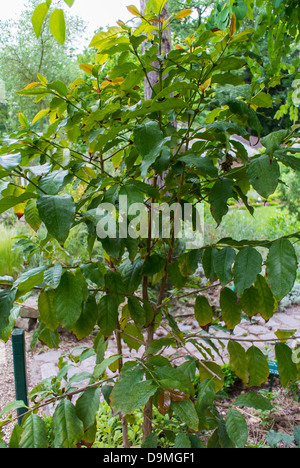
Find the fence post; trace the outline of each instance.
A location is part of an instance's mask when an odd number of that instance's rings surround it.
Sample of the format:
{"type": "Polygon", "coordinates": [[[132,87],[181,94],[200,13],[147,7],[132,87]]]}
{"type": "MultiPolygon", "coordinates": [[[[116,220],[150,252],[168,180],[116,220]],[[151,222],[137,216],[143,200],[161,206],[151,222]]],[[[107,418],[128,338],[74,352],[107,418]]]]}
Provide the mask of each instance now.
{"type": "MultiPolygon", "coordinates": [[[[15,386],[16,400],[22,400],[26,406],[28,406],[27,391],[26,359],[25,358],[25,343],[24,330],[19,329],[15,329],[12,333],[12,342],[13,358],[14,368],[15,386]]],[[[24,408],[17,408],[18,424],[21,425],[22,420],[22,416],[27,410],[24,406],[24,408]]]]}

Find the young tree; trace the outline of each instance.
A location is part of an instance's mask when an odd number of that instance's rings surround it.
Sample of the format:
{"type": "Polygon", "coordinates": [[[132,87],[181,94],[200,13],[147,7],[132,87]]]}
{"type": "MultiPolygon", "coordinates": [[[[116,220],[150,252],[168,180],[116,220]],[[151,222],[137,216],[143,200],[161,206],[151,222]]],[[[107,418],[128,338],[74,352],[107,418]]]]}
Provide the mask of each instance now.
{"type": "MultiPolygon", "coordinates": [[[[32,393],[33,400],[40,399],[24,417],[21,428],[15,430],[11,443],[23,447],[47,447],[45,422],[33,412],[42,401],[57,403],[54,415],[54,446],[70,448],[94,443],[101,390],[115,413],[121,413],[125,442],[128,446],[126,416],[139,408],[145,408],[144,447],[157,445],[155,433],[150,433],[152,404],[163,415],[168,414],[183,426],[170,437],[177,447],[202,447],[209,433],[207,447],[244,447],[247,442],[247,425],[237,409],[239,405],[271,409],[269,400],[250,392],[237,398],[224,419],[217,409],[215,398],[224,383],[224,374],[212,357],[215,350],[213,326],[221,323],[228,333],[217,337],[227,348],[232,367],[245,385],[259,386],[269,378],[267,356],[253,343],[246,351],[241,340],[232,333],[244,314],[251,317],[259,314],[266,322],[273,316],[279,301],[293,288],[298,262],[292,242],[299,239],[299,232],[272,241],[221,239],[212,245],[191,245],[184,251],[178,249],[181,220],[180,213],[189,212],[192,226],[197,220],[195,205],[207,203],[217,226],[226,215],[230,199],[238,200],[253,214],[247,195],[251,187],[266,200],[276,189],[280,180],[280,162],[299,172],[298,126],[270,134],[261,139],[263,150],[250,158],[244,147],[233,135],[249,139],[249,129],[260,139],[262,128],[256,110],[269,104],[269,97],[265,91],[275,77],[261,70],[261,58],[252,54],[245,39],[256,32],[239,30],[236,14],[228,10],[228,28],[206,28],[204,23],[189,40],[165,54],[161,54],[163,33],[173,21],[179,21],[191,13],[186,9],[165,19],[161,16],[166,0],[152,0],[143,14],[135,7],[128,8],[140,22],[133,27],[123,23],[95,35],[90,45],[98,50],[95,62],[84,68],[91,75],[85,80],[79,78],[67,87],[62,81],[47,82],[43,79],[20,91],[21,95],[51,100],[47,112],[51,124],[42,134],[20,114],[21,127],[1,147],[0,176],[8,185],[0,202],[0,213],[16,205],[23,205],[26,222],[36,229],[44,222],[47,237],[33,246],[47,258],[46,266],[29,270],[0,292],[0,334],[6,339],[11,329],[13,304],[34,289],[39,291],[40,324],[35,337],[51,347],[59,346],[59,324],[82,339],[96,330],[93,349],[84,350],[79,360],[94,353],[97,363],[87,386],[73,391],[72,379],[68,382],[66,363],[60,363],[64,384],[57,378],[40,384],[32,393]],[[54,239],[64,246],[72,227],[86,224],[90,261],[62,265],[50,250],[54,239]],[[195,317],[201,329],[192,335],[182,333],[170,311],[172,302],[185,296],[193,297],[195,317]],[[220,286],[220,308],[217,315],[205,295],[206,289],[220,286]],[[221,106],[214,93],[227,83],[236,86],[236,97],[225,95],[221,106]],[[247,65],[253,73],[252,85],[245,85],[235,73],[247,65]],[[115,334],[119,354],[104,358],[108,339],[115,334]],[[94,257],[92,247],[98,237],[104,250],[105,262],[101,263],[94,257]],[[202,288],[193,275],[201,262],[209,284],[202,288]],[[124,361],[123,350],[124,343],[132,349],[142,350],[140,357],[124,361]],[[65,186],[82,186],[82,197],[76,201],[65,186]],[[187,354],[184,364],[168,351],[170,347],[187,354]],[[160,339],[153,334],[159,325],[168,331],[167,337],[160,339]],[[15,175],[28,181],[28,186],[15,188],[15,175]],[[150,100],[143,97],[145,78],[152,92],[150,100]],[[157,209],[163,212],[163,224],[154,222],[157,209]],[[148,82],[149,72],[158,72],[158,82],[148,82]],[[204,122],[199,118],[211,104],[215,104],[204,122]],[[116,64],[105,70],[105,60],[116,57],[116,64]],[[165,174],[163,186],[156,186],[156,177],[165,174]],[[78,393],[81,397],[73,404],[72,397],[78,393]],[[113,374],[106,373],[109,366],[113,374]]],[[[299,365],[286,340],[294,336],[293,330],[284,333],[278,330],[275,350],[281,383],[284,387],[299,377],[299,365]]],[[[2,425],[10,422],[11,404],[1,415],[9,414],[2,425]]],[[[279,7],[276,1],[273,21],[280,30],[275,13],[279,7]]],[[[280,72],[272,57],[271,69],[280,72]]],[[[191,240],[195,241],[198,233],[196,229],[191,240]]]]}

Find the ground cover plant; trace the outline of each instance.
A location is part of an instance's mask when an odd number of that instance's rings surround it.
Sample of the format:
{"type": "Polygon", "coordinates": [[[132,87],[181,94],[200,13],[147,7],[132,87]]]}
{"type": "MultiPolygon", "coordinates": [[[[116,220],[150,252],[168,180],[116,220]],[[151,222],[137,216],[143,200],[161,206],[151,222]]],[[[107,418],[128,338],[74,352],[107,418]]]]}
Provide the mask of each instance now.
{"type": "MultiPolygon", "coordinates": [[[[35,230],[46,229],[45,237],[36,237],[30,253],[44,256],[43,265],[28,270],[12,282],[5,281],[0,292],[0,335],[6,339],[14,302],[21,302],[28,293],[37,291],[40,320],[34,337],[53,348],[59,345],[59,327],[65,328],[80,340],[95,332],[94,346],[73,357],[74,364],[94,354],[97,363],[92,374],[77,375],[75,379],[90,382],[78,390],[67,374],[71,364],[61,358],[59,375],[40,384],[31,393],[32,403],[20,426],[15,425],[10,443],[11,447],[47,448],[49,444],[47,424],[36,412],[41,404],[57,402],[53,418],[54,447],[72,448],[93,445],[97,431],[97,417],[101,393],[121,422],[123,446],[129,447],[130,415],[141,408],[143,412],[142,447],[155,447],[157,439],[153,426],[153,406],[163,416],[168,414],[181,424],[178,437],[169,437],[176,447],[245,447],[248,439],[247,423],[238,407],[253,407],[265,412],[273,408],[267,398],[252,391],[239,395],[224,415],[217,409],[216,394],[223,389],[225,373],[213,358],[214,343],[209,328],[220,324],[231,333],[246,314],[250,318],[260,315],[266,322],[274,315],[278,304],[294,287],[298,263],[294,243],[300,239],[298,230],[277,238],[249,239],[220,238],[211,243],[180,248],[178,215],[188,206],[194,241],[200,232],[198,204],[206,204],[217,227],[227,215],[231,200],[239,201],[251,215],[255,209],[248,199],[249,190],[255,190],[264,201],[273,194],[281,182],[281,164],[299,172],[298,124],[263,136],[260,151],[250,158],[244,146],[232,138],[234,134],[249,140],[251,134],[260,140],[263,130],[259,115],[272,105],[272,97],[267,91],[281,81],[283,61],[290,49],[291,36],[298,40],[299,8],[296,2],[273,0],[256,19],[255,28],[244,28],[243,18],[253,18],[253,4],[249,2],[228,2],[214,11],[209,19],[181,44],[170,47],[168,33],[173,23],[181,21],[192,13],[189,7],[170,15],[166,0],[149,0],[141,11],[132,6],[128,7],[136,21],[132,24],[123,23],[95,35],[90,45],[96,51],[93,63],[80,64],[87,75],[67,84],[59,80],[50,82],[42,74],[18,92],[39,104],[45,99],[50,103],[29,122],[25,110],[19,112],[20,128],[0,143],[0,178],[6,184],[1,193],[0,214],[12,208],[35,230]],[[201,329],[196,337],[186,338],[169,312],[172,302],[186,295],[193,297],[195,317],[201,329]],[[63,262],[53,245],[65,246],[72,229],[85,227],[86,256],[69,263],[67,255],[63,262]],[[265,64],[251,48],[264,34],[269,34],[268,60],[265,64]],[[216,315],[204,292],[220,285],[220,311],[216,315]],[[124,361],[122,349],[124,342],[136,350],[145,347],[142,357],[124,361]],[[193,276],[201,263],[209,283],[202,288],[193,276]],[[117,338],[118,354],[104,356],[112,333],[117,338]],[[154,340],[154,332],[161,323],[168,329],[168,337],[154,340]],[[177,360],[168,348],[186,350],[186,361],[177,360]],[[154,226],[153,204],[164,212],[162,220],[154,226]],[[234,86],[234,96],[222,92],[223,86],[234,86]],[[36,125],[42,119],[48,119],[41,133],[36,125]],[[252,79],[246,84],[241,74],[245,69],[252,79]],[[95,252],[96,242],[101,242],[101,258],[95,252]],[[190,349],[190,345],[204,357],[199,360],[190,349]],[[126,198],[129,209],[124,211],[122,197],[126,198]]],[[[269,379],[267,356],[253,343],[247,350],[232,333],[222,338],[236,375],[246,386],[258,387],[269,379]]],[[[288,339],[295,338],[295,330],[278,330],[274,346],[282,387],[299,378],[299,348],[291,349],[288,339]]],[[[51,32],[59,42],[64,42],[64,18],[62,9],[53,9],[50,21],[51,32]]],[[[39,5],[33,15],[33,26],[38,37],[50,5],[49,1],[39,5]]],[[[3,409],[1,425],[11,423],[11,411],[24,403],[16,402],[3,409]]],[[[23,236],[18,245],[31,243],[31,239],[23,236]]]]}

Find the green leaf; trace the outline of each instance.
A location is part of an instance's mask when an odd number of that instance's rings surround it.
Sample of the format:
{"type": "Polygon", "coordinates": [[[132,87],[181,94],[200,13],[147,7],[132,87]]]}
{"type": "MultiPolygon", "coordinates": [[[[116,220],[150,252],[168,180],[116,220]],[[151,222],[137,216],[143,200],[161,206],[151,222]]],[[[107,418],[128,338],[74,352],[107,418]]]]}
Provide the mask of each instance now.
{"type": "Polygon", "coordinates": [[[83,423],[83,426],[85,431],[91,427],[96,421],[96,416],[99,409],[100,401],[100,389],[96,387],[94,388],[89,388],[84,391],[81,395],[76,402],[75,409],[76,407],[76,413],[79,418],[83,423]]]}
{"type": "Polygon", "coordinates": [[[195,317],[200,327],[204,326],[211,323],[212,322],[213,314],[213,310],[209,303],[207,298],[204,296],[199,295],[196,299],[195,304],[195,317]]]}
{"type": "Polygon", "coordinates": [[[29,128],[29,123],[26,117],[23,113],[19,112],[18,117],[18,119],[21,125],[26,128],[29,128]]]}
{"type": "Polygon", "coordinates": [[[130,337],[138,338],[137,339],[143,342],[144,338],[140,328],[139,328],[134,324],[130,323],[129,322],[124,330],[124,334],[122,336],[123,341],[126,343],[130,350],[133,349],[137,351],[138,351],[141,346],[141,343],[137,341],[130,337]],[[129,335],[131,336],[126,336],[129,335]]]}
{"type": "Polygon", "coordinates": [[[249,372],[250,376],[250,380],[249,385],[252,386],[260,386],[268,380],[269,374],[269,368],[267,358],[260,349],[252,345],[247,351],[248,367],[249,372]]]}
{"type": "Polygon", "coordinates": [[[88,281],[93,283],[97,286],[102,287],[105,285],[105,279],[104,277],[106,273],[106,269],[105,266],[101,263],[100,262],[96,263],[81,264],[80,269],[82,272],[84,276],[88,281]]]}
{"type": "Polygon", "coordinates": [[[235,326],[239,324],[241,320],[241,309],[237,296],[234,291],[228,288],[221,289],[220,298],[220,305],[222,312],[222,317],[228,329],[233,330],[235,326]]]}
{"type": "Polygon", "coordinates": [[[278,150],[280,151],[276,151],[275,156],[277,159],[287,167],[291,168],[296,171],[300,172],[300,159],[297,157],[286,154],[285,150],[278,150]]]}
{"type": "Polygon", "coordinates": [[[288,446],[293,443],[294,438],[293,436],[285,433],[280,432],[276,432],[272,430],[267,433],[266,438],[267,443],[273,448],[276,448],[279,443],[282,442],[287,446],[288,446]]]}
{"type": "Polygon", "coordinates": [[[283,387],[287,387],[291,381],[295,381],[297,378],[297,368],[296,364],[292,361],[292,351],[289,346],[284,343],[275,343],[275,354],[278,366],[279,375],[280,381],[283,387]]]}
{"type": "Polygon", "coordinates": [[[55,9],[52,13],[50,17],[50,30],[55,39],[61,44],[63,45],[65,41],[66,26],[65,22],[64,13],[62,9],[55,9]]]}
{"type": "Polygon", "coordinates": [[[82,421],[79,418],[76,413],[76,410],[73,404],[66,398],[66,399],[61,400],[55,410],[53,417],[54,441],[55,448],[76,448],[76,444],[82,440],[84,434],[82,421]]]}
{"type": "Polygon", "coordinates": [[[273,295],[271,290],[268,285],[266,279],[259,274],[255,283],[255,287],[258,292],[258,296],[259,302],[260,313],[264,320],[269,320],[273,315],[277,307],[277,302],[273,295]]]}
{"type": "Polygon", "coordinates": [[[49,329],[54,331],[58,328],[59,322],[55,314],[54,305],[54,299],[55,291],[51,289],[40,292],[38,302],[38,306],[40,317],[40,321],[49,329]]]}
{"type": "Polygon", "coordinates": [[[229,198],[233,197],[233,181],[225,178],[217,181],[214,185],[210,191],[208,200],[211,206],[211,212],[213,217],[219,226],[220,222],[221,224],[222,218],[228,213],[228,207],[227,203],[229,198]]]}
{"type": "Polygon", "coordinates": [[[254,315],[259,314],[261,310],[260,307],[260,300],[258,290],[253,286],[249,287],[251,288],[246,289],[243,293],[241,297],[240,304],[242,309],[249,317],[253,317],[254,315]]]}
{"type": "Polygon", "coordinates": [[[237,448],[244,448],[248,439],[248,429],[247,424],[244,418],[239,411],[230,407],[226,414],[225,423],[227,433],[231,440],[237,448]]]}
{"type": "Polygon", "coordinates": [[[44,421],[40,417],[35,414],[30,414],[26,419],[22,427],[22,432],[20,442],[20,448],[36,448],[34,449],[48,448],[49,443],[48,440],[48,433],[46,425],[44,421]]]}
{"type": "Polygon", "coordinates": [[[138,408],[142,407],[147,403],[149,399],[156,391],[158,387],[149,380],[141,381],[145,372],[138,366],[126,370],[123,367],[122,377],[115,385],[111,394],[111,404],[115,412],[120,412],[124,415],[131,413],[138,408]]]}
{"type": "Polygon", "coordinates": [[[273,409],[273,406],[269,400],[261,395],[255,392],[246,392],[246,393],[239,395],[234,402],[234,406],[242,406],[254,408],[254,409],[264,411],[269,411],[273,409]]]}
{"type": "Polygon", "coordinates": [[[142,178],[146,176],[148,168],[154,163],[159,155],[162,148],[163,134],[157,122],[155,121],[149,121],[144,124],[136,126],[133,134],[134,144],[136,148],[139,153],[143,158],[141,166],[141,172],[142,178]]]}
{"type": "Polygon", "coordinates": [[[168,275],[169,279],[174,286],[179,289],[181,289],[185,284],[187,280],[181,273],[178,260],[176,258],[168,267],[168,275]]]}
{"type": "Polygon", "coordinates": [[[261,139],[261,143],[266,149],[267,154],[271,157],[272,157],[275,151],[279,149],[280,149],[282,143],[287,136],[289,132],[288,130],[280,130],[275,132],[274,132],[261,139]]]}
{"type": "Polygon", "coordinates": [[[73,331],[77,338],[80,340],[86,337],[93,331],[98,319],[98,307],[94,296],[90,296],[86,302],[83,302],[81,315],[73,327],[73,331]]]}
{"type": "Polygon", "coordinates": [[[262,130],[262,126],[258,117],[255,111],[244,102],[239,100],[232,100],[227,103],[231,112],[235,114],[240,116],[240,119],[246,127],[249,127],[257,132],[259,137],[262,130]]]}
{"type": "Polygon", "coordinates": [[[55,263],[55,264],[44,272],[44,280],[45,284],[53,289],[57,288],[60,282],[63,271],[63,269],[60,263],[55,263]]]}
{"type": "Polygon", "coordinates": [[[292,289],[296,278],[298,262],[294,247],[288,239],[281,238],[273,242],[266,261],[267,271],[267,280],[276,299],[280,300],[288,294],[292,289]]]}
{"type": "Polygon", "coordinates": [[[187,433],[179,432],[176,436],[174,443],[174,448],[191,448],[191,442],[187,433]]]}
{"type": "Polygon", "coordinates": [[[145,276],[152,276],[155,274],[160,272],[165,266],[166,259],[161,256],[157,254],[154,254],[147,258],[146,259],[142,269],[142,274],[145,276]]]}
{"type": "Polygon", "coordinates": [[[9,318],[11,310],[13,306],[14,298],[15,300],[16,291],[11,291],[7,289],[0,289],[0,335],[4,329],[9,325],[9,318]]]}
{"type": "Polygon", "coordinates": [[[0,166],[7,171],[10,171],[15,168],[19,166],[21,162],[21,155],[22,154],[18,153],[13,155],[8,155],[0,156],[0,166]]]}
{"type": "Polygon", "coordinates": [[[37,334],[38,339],[49,348],[51,349],[56,348],[58,348],[60,343],[60,335],[58,331],[53,331],[49,329],[42,323],[40,323],[40,325],[36,332],[37,334]]]}
{"type": "Polygon", "coordinates": [[[44,272],[46,269],[46,267],[38,267],[27,271],[20,276],[14,283],[14,287],[17,288],[19,293],[25,293],[30,291],[37,285],[43,282],[44,276],[44,272]]]}
{"type": "Polygon", "coordinates": [[[142,270],[144,261],[140,259],[136,259],[132,262],[129,260],[127,260],[123,263],[119,269],[120,274],[121,274],[126,291],[130,294],[134,293],[138,288],[141,282],[142,278],[142,270]]]}
{"type": "Polygon", "coordinates": [[[35,33],[37,38],[39,38],[41,34],[44,21],[48,12],[49,8],[46,2],[40,4],[36,7],[34,11],[31,19],[33,27],[35,33]]]}
{"type": "Polygon", "coordinates": [[[252,98],[251,103],[259,107],[260,108],[272,108],[273,106],[273,99],[271,94],[269,94],[262,92],[260,92],[252,98]]]}
{"type": "Polygon", "coordinates": [[[179,161],[185,162],[188,166],[193,165],[197,167],[198,171],[201,175],[206,177],[209,176],[213,177],[217,176],[218,172],[218,171],[213,162],[212,159],[206,156],[202,156],[190,153],[186,155],[181,157],[180,157],[179,161]]]}
{"type": "Polygon", "coordinates": [[[257,158],[254,158],[250,161],[247,169],[247,173],[249,181],[255,190],[263,197],[267,199],[270,195],[274,193],[277,187],[279,179],[280,174],[279,165],[275,159],[270,160],[268,155],[265,154],[257,158]]]}
{"type": "Polygon", "coordinates": [[[102,333],[106,336],[108,336],[115,330],[117,326],[118,316],[118,310],[119,302],[114,294],[107,294],[101,298],[98,307],[98,324],[102,333]]]}
{"type": "Polygon", "coordinates": [[[233,271],[234,280],[237,296],[241,297],[242,293],[251,286],[256,280],[258,275],[261,271],[262,267],[262,262],[263,260],[261,254],[257,250],[252,247],[243,247],[237,255],[233,271]]]}
{"type": "Polygon", "coordinates": [[[217,392],[222,389],[222,388],[224,384],[224,374],[221,367],[216,363],[215,362],[207,361],[202,361],[205,366],[205,367],[201,365],[202,360],[200,363],[199,370],[200,378],[201,382],[202,382],[208,379],[212,379],[213,382],[215,387],[215,391],[217,392]],[[218,378],[213,376],[213,374],[214,374],[220,378],[218,378]]]}
{"type": "Polygon", "coordinates": [[[66,169],[66,171],[59,170],[57,171],[53,171],[46,175],[42,177],[38,184],[39,188],[48,195],[55,195],[65,186],[66,182],[68,182],[67,178],[69,174],[69,173],[66,169]]]}
{"type": "Polygon", "coordinates": [[[130,315],[137,327],[141,328],[144,326],[146,317],[145,316],[145,312],[139,301],[136,297],[128,297],[128,307],[130,315]]]}
{"type": "Polygon", "coordinates": [[[24,211],[25,219],[26,221],[33,230],[37,231],[39,228],[41,224],[41,222],[38,211],[36,201],[35,199],[30,199],[27,203],[24,211]]]}
{"type": "Polygon", "coordinates": [[[66,270],[62,277],[59,285],[55,291],[54,298],[53,302],[54,306],[55,313],[62,326],[72,331],[73,326],[75,325],[81,314],[81,307],[83,299],[82,284],[78,277],[71,272],[66,270]]]}
{"type": "Polygon", "coordinates": [[[194,405],[190,399],[186,399],[182,401],[172,401],[171,408],[174,412],[181,420],[183,422],[192,430],[197,432],[199,424],[199,419],[194,405]]]}
{"type": "Polygon", "coordinates": [[[3,197],[0,201],[0,214],[1,214],[16,206],[17,205],[21,204],[28,200],[33,198],[37,198],[36,194],[32,192],[26,192],[21,195],[17,196],[9,196],[3,197]]]}
{"type": "Polygon", "coordinates": [[[72,6],[75,0],[64,0],[64,1],[70,8],[72,6]]]}
{"type": "Polygon", "coordinates": [[[231,340],[228,344],[228,350],[230,357],[230,363],[237,376],[246,384],[248,383],[249,377],[247,357],[245,350],[241,345],[241,344],[236,341],[231,340]]]}
{"type": "Polygon", "coordinates": [[[76,207],[71,195],[40,195],[37,201],[37,206],[41,220],[45,225],[50,235],[63,244],[66,240],[73,223],[76,211],[76,207]]]}
{"type": "Polygon", "coordinates": [[[215,272],[220,281],[221,285],[224,286],[229,283],[232,279],[232,266],[234,262],[236,255],[235,250],[229,247],[217,251],[213,257],[213,263],[215,272]]]}

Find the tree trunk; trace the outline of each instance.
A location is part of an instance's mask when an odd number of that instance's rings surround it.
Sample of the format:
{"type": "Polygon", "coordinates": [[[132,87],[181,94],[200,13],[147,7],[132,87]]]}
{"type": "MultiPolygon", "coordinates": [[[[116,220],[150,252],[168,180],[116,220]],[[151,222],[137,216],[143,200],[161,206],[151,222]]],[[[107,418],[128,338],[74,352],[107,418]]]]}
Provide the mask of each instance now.
{"type": "MultiPolygon", "coordinates": [[[[150,82],[152,87],[157,83],[159,79],[159,75],[157,71],[151,71],[148,75],[148,79],[149,80],[145,79],[145,92],[144,94],[145,100],[151,99],[152,95],[152,90],[149,83],[150,82]]],[[[164,31],[162,37],[162,41],[161,50],[164,55],[170,52],[172,47],[171,32],[169,28],[168,30],[164,31]]],[[[167,2],[162,11],[161,17],[165,19],[169,17],[169,11],[168,4],[167,2]]],[[[146,8],[147,0],[140,0],[141,12],[143,14],[146,8]]],[[[159,63],[154,61],[153,65],[157,68],[159,68],[159,63]]]]}
{"type": "MultiPolygon", "coordinates": [[[[153,410],[152,399],[150,399],[145,406],[144,410],[143,433],[143,442],[152,432],[152,424],[153,410]]],[[[159,82],[159,73],[155,70],[149,72],[148,79],[145,78],[144,86],[145,88],[144,96],[145,100],[151,99],[153,86],[159,82]]],[[[171,35],[171,31],[168,29],[162,33],[162,39],[160,49],[158,53],[165,55],[171,51],[172,46],[171,35]]],[[[150,324],[147,329],[146,346],[147,348],[152,341],[154,336],[154,324],[150,324]]],[[[169,18],[169,11],[168,4],[167,2],[162,11],[161,18],[169,18]]],[[[146,280],[143,284],[143,293],[144,299],[147,299],[148,294],[147,290],[148,288],[147,277],[146,280]]],[[[144,14],[148,0],[140,0],[141,13],[144,14]]],[[[158,61],[155,61],[152,65],[158,69],[159,69],[160,65],[158,61]]],[[[163,178],[159,177],[157,181],[159,187],[163,182],[163,178]]]]}

